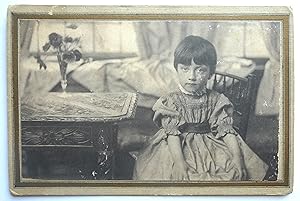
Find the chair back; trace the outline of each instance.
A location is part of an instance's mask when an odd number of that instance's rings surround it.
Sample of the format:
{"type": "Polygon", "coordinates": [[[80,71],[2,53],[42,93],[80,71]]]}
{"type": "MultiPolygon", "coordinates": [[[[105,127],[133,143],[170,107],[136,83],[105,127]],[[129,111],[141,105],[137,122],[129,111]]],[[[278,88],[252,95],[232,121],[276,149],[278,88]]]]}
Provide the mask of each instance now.
{"type": "Polygon", "coordinates": [[[255,86],[255,76],[252,74],[250,74],[245,78],[230,74],[226,73],[216,72],[213,77],[213,84],[212,89],[224,94],[233,103],[234,107],[234,112],[233,116],[234,124],[234,128],[238,131],[242,138],[246,138],[249,116],[254,104],[255,86]]]}

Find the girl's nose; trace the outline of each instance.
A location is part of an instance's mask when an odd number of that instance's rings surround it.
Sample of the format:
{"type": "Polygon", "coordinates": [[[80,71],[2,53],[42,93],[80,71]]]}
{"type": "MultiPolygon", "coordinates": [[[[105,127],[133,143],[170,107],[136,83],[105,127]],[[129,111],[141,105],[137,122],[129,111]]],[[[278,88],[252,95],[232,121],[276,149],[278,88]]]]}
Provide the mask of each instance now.
{"type": "Polygon", "coordinates": [[[194,71],[192,70],[191,69],[188,79],[191,81],[195,81],[196,80],[196,76],[194,71]]]}

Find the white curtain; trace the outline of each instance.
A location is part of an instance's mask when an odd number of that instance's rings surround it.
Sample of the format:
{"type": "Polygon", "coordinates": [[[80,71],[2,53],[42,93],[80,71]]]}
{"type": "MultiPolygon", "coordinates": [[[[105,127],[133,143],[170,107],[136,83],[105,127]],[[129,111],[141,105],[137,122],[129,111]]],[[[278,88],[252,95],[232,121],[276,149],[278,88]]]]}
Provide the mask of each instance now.
{"type": "Polygon", "coordinates": [[[267,62],[265,66],[264,74],[261,81],[258,91],[256,105],[256,115],[278,115],[279,111],[279,101],[280,93],[279,95],[280,87],[280,75],[279,77],[280,69],[280,22],[265,22],[261,23],[261,27],[264,38],[265,44],[269,52],[270,58],[267,62]]]}
{"type": "Polygon", "coordinates": [[[175,49],[179,42],[185,37],[189,35],[196,35],[201,36],[207,39],[212,42],[214,42],[217,23],[213,22],[186,21],[185,21],[153,21],[149,22],[139,22],[135,23],[135,29],[137,37],[138,48],[139,48],[141,58],[146,59],[153,57],[163,59],[167,59],[172,61],[172,56],[175,49]]]}

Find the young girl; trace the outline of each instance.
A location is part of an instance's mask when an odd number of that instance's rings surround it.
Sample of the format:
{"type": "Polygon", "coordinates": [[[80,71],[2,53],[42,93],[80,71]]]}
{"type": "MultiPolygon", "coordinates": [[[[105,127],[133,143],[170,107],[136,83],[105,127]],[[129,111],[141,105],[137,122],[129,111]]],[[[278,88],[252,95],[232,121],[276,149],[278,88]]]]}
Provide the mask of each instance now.
{"type": "Polygon", "coordinates": [[[209,41],[197,36],[188,36],[178,45],[175,51],[174,67],[177,71],[179,80],[179,90],[161,98],[157,101],[153,107],[154,113],[153,121],[161,128],[149,141],[144,150],[142,150],[137,159],[134,171],[134,179],[139,180],[197,180],[201,181],[210,180],[263,180],[268,166],[248,147],[239,135],[232,127],[233,119],[232,120],[233,106],[226,96],[215,91],[210,90],[206,88],[207,82],[215,71],[217,57],[215,48],[209,41]]]}

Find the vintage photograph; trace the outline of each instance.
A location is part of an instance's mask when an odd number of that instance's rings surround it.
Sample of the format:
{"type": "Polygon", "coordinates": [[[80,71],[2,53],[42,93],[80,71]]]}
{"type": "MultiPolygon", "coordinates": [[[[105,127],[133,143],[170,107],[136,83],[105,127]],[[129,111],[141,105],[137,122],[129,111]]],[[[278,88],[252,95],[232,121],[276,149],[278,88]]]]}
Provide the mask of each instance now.
{"type": "Polygon", "coordinates": [[[285,81],[289,66],[289,57],[286,46],[289,41],[283,38],[289,22],[278,18],[230,18],[192,19],[186,18],[146,19],[130,17],[126,18],[96,18],[44,17],[24,16],[14,24],[17,34],[12,33],[12,41],[17,40],[17,58],[11,58],[18,64],[9,68],[16,68],[17,76],[13,79],[14,83],[19,113],[13,115],[19,118],[16,125],[18,133],[13,133],[14,159],[14,182],[21,186],[38,187],[48,185],[58,187],[62,184],[73,185],[114,184],[123,183],[143,185],[152,184],[198,184],[251,185],[284,186],[289,178],[289,139],[286,102],[284,89],[290,90],[285,81]]]}

